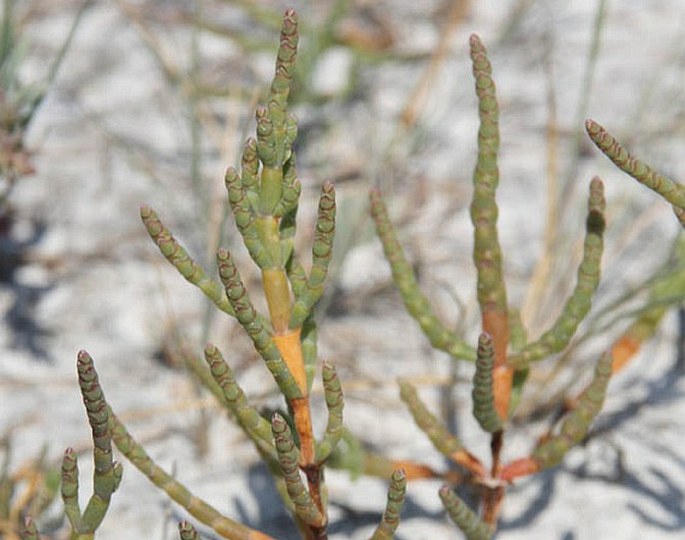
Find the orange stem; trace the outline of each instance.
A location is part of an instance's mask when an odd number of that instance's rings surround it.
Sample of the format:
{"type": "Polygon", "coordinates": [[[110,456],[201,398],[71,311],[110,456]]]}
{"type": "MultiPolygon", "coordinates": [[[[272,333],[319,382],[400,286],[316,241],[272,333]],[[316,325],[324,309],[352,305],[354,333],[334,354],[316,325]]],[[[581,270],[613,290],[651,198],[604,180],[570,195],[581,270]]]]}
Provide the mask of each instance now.
{"type": "Polygon", "coordinates": [[[492,336],[495,355],[495,359],[493,373],[493,391],[495,403],[495,408],[503,421],[507,421],[511,394],[511,390],[513,382],[513,369],[506,365],[507,359],[507,350],[509,338],[508,318],[507,314],[495,309],[491,309],[483,312],[482,319],[483,331],[492,336]]]}
{"type": "Polygon", "coordinates": [[[507,482],[511,482],[515,478],[532,474],[539,472],[541,468],[539,463],[533,457],[528,457],[515,460],[505,465],[499,475],[499,479],[507,482]]]}
{"type": "Polygon", "coordinates": [[[484,467],[478,458],[469,452],[462,449],[451,454],[450,457],[454,462],[462,466],[471,472],[475,477],[483,479],[487,474],[484,467]]]}
{"type": "Polygon", "coordinates": [[[267,268],[262,270],[262,281],[265,294],[273,327],[276,334],[281,334],[287,332],[291,309],[290,289],[286,273],[282,268],[267,268]]]}
{"type": "Polygon", "coordinates": [[[301,327],[293,330],[288,330],[283,333],[279,333],[273,336],[273,339],[280,352],[283,359],[296,382],[303,396],[308,396],[308,388],[301,343],[301,327]]]}
{"type": "Polygon", "coordinates": [[[612,354],[613,358],[612,365],[612,373],[616,373],[623,369],[631,359],[639,350],[643,342],[630,334],[625,334],[616,341],[612,347],[612,354]]]}

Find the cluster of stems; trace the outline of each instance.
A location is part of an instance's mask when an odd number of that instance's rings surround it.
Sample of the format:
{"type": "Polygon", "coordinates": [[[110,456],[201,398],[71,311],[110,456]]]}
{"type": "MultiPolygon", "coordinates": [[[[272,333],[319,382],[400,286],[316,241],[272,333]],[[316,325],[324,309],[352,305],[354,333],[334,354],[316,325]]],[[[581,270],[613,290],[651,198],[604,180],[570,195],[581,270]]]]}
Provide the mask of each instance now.
{"type": "MultiPolygon", "coordinates": [[[[298,30],[295,12],[289,9],[284,15],[274,77],[264,105],[256,109],[256,137],[246,140],[239,168],[230,167],[225,174],[228,203],[246,249],[259,271],[267,313],[256,310],[232,253],[222,248],[216,253],[217,278],[197,264],[150,207],[141,208],[141,217],[149,235],[166,259],[223,313],[239,321],[285,400],[283,410],[266,419],[249,400],[220,350],[211,343],[204,348],[204,360],[189,358],[187,364],[247,436],[273,475],[275,486],[304,540],[327,539],[329,522],[324,467],[339,464],[354,471],[385,476],[389,481],[386,508],[370,540],[390,540],[398,527],[408,479],[443,477],[447,482],[438,493],[448,515],[470,540],[489,540],[495,532],[507,485],[516,479],[559,464],[570,448],[585,439],[603,404],[611,376],[620,370],[654,331],[669,305],[682,300],[685,288],[685,242],[676,244],[675,267],[648,282],[651,305],[638,314],[621,338],[599,359],[589,383],[544,436],[540,437],[528,455],[504,463],[502,457],[505,435],[532,365],[567,349],[589,312],[599,283],[605,225],[603,183],[597,176],[590,181],[582,260],[578,266],[576,283],[557,318],[540,337],[528,343],[521,320],[509,304],[504,277],[504,259],[498,236],[496,190],[499,183],[499,111],[491,64],[481,40],[473,34],[469,41],[480,123],[470,214],[474,229],[473,256],[482,329],[475,347],[438,318],[421,290],[392,225],[379,191],[371,191],[371,212],[394,279],[407,308],[434,347],[459,360],[474,363],[472,398],[474,418],[490,438],[491,460],[487,467],[431,412],[409,381],[400,381],[400,395],[418,426],[458,471],[443,474],[409,461],[396,462],[365,452],[343,425],[344,397],[334,365],[318,361],[314,307],[322,296],[332,254],[336,214],[335,188],[329,181],[321,187],[310,265],[304,266],[294,248],[296,217],[301,189],[293,148],[298,125],[287,109],[297,54],[298,30]],[[322,437],[315,437],[310,396],[315,374],[320,367],[328,421],[322,437]],[[472,510],[451,488],[462,481],[478,487],[480,507],[472,510]]],[[[94,466],[93,493],[83,511],[79,504],[78,466],[75,453],[69,448],[63,457],[61,493],[73,540],[92,540],[123,477],[121,465],[113,461],[113,443],[131,463],[199,523],[228,540],[268,540],[273,537],[224,515],[156,464],[106,402],[91,357],[82,350],[77,359],[79,383],[92,430],[94,466]]],[[[592,140],[618,167],[668,200],[685,227],[685,187],[658,173],[628,153],[603,127],[589,119],[585,125],[592,140]]],[[[189,519],[178,524],[181,540],[197,540],[201,537],[189,519]]],[[[39,540],[36,524],[28,517],[21,536],[26,540],[39,540]]]]}
{"type": "MultiPolygon", "coordinates": [[[[94,446],[93,451],[94,472],[93,477],[93,492],[85,509],[81,510],[79,500],[79,472],[76,454],[70,447],[64,453],[61,469],[61,494],[66,516],[71,529],[70,540],[93,540],[97,529],[102,522],[109,507],[112,494],[117,490],[122,478],[123,466],[113,460],[110,412],[98,380],[92,359],[85,351],[80,351],[77,360],[77,369],[79,385],[91,428],[94,446]]],[[[21,535],[23,540],[41,540],[36,525],[31,517],[26,517],[21,535]]]]}
{"type": "MultiPolygon", "coordinates": [[[[150,207],[141,207],[141,217],[148,233],[166,259],[224,313],[238,321],[253,344],[285,400],[284,412],[265,419],[247,398],[219,349],[211,343],[204,350],[205,363],[189,360],[191,371],[207,386],[254,445],[272,473],[276,487],[304,539],[321,540],[328,538],[328,515],[324,468],[343,437],[343,391],[334,366],[318,362],[314,308],[322,295],[332,254],[336,209],[334,184],[325,181],[321,190],[309,270],[304,267],[293,247],[301,185],[298,179],[293,144],[297,135],[297,123],[287,106],[297,55],[298,31],[296,13],[289,9],[284,15],[276,63],[275,73],[265,104],[256,109],[256,137],[246,140],[239,170],[230,166],[225,175],[228,203],[247,251],[261,273],[261,285],[269,313],[260,313],[253,304],[232,253],[222,248],[217,252],[218,281],[194,260],[150,207]],[[315,373],[320,366],[328,418],[323,436],[318,441],[314,434],[310,396],[315,373]]],[[[158,466],[131,434],[105,401],[90,357],[84,352],[79,355],[79,373],[95,441],[95,493],[82,515],[78,507],[76,463],[74,453],[68,450],[63,465],[63,496],[67,515],[78,540],[90,539],[104,516],[110,497],[121,477],[121,467],[112,463],[111,441],[128,460],[196,520],[229,540],[268,540],[270,535],[235,521],[195,495],[178,480],[158,466]]],[[[390,475],[387,505],[371,540],[391,539],[398,525],[406,484],[405,472],[399,469],[390,475]]],[[[188,520],[178,526],[181,539],[199,539],[199,534],[188,520]]],[[[37,538],[34,523],[28,520],[26,538],[37,538]]]]}
{"type": "MultiPolygon", "coordinates": [[[[503,257],[497,230],[498,208],[495,195],[498,184],[499,112],[491,66],[486,50],[478,36],[472,35],[469,42],[480,120],[477,161],[473,177],[473,193],[470,210],[474,231],[473,256],[477,278],[477,299],[480,307],[482,331],[476,349],[437,317],[421,290],[391,223],[386,206],[378,190],[371,191],[371,212],[397,287],[407,309],[435,348],[447,352],[453,359],[475,363],[472,394],[473,414],[482,429],[491,437],[491,464],[488,468],[460,442],[421,400],[416,390],[406,381],[400,381],[400,394],[416,423],[431,441],[436,449],[464,472],[459,481],[479,485],[480,508],[472,511],[447,484],[439,492],[440,497],[448,514],[469,540],[486,540],[494,534],[507,485],[515,479],[559,464],[569,449],[586,438],[593,421],[601,409],[611,375],[621,369],[653,332],[668,308],[681,302],[685,294],[685,267],[682,256],[676,256],[676,265],[649,282],[651,302],[636,317],[628,329],[600,359],[589,383],[545,435],[540,438],[528,456],[503,463],[501,457],[508,422],[514,413],[532,364],[551,357],[568,348],[580,325],[590,312],[593,296],[599,284],[605,222],[605,203],[602,181],[596,177],[590,182],[582,259],[578,267],[576,284],[558,316],[540,337],[530,343],[516,310],[508,304],[503,269],[503,257]]],[[[685,225],[685,187],[656,172],[630,154],[596,122],[587,120],[587,133],[595,143],[619,168],[658,193],[672,205],[679,220],[685,225]]],[[[675,252],[681,253],[685,246],[681,241],[675,252]]]]}

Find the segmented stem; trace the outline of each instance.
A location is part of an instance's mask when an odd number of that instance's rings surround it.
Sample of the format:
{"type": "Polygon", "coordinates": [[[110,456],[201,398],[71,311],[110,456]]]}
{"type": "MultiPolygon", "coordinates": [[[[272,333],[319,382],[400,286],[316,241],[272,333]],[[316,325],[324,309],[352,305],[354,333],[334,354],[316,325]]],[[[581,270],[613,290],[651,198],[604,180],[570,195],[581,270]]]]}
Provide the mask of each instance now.
{"type": "Polygon", "coordinates": [[[323,293],[324,285],[333,251],[333,242],[335,230],[335,222],[336,210],[334,185],[328,180],[322,187],[318,210],[318,215],[312,251],[312,267],[306,285],[296,297],[290,321],[290,327],[295,328],[301,326],[310,313],[312,309],[323,293]]]}
{"type": "Polygon", "coordinates": [[[217,260],[219,268],[219,273],[238,320],[251,338],[256,349],[265,361],[267,367],[274,377],[283,394],[289,399],[301,397],[301,393],[296,382],[282,358],[278,349],[268,331],[257,317],[257,313],[250,300],[239,273],[231,255],[228,251],[221,249],[217,254],[217,260]]]}
{"type": "Polygon", "coordinates": [[[594,374],[592,381],[579,397],[576,406],[563,418],[559,434],[552,437],[537,447],[531,456],[540,464],[541,468],[553,467],[562,461],[563,457],[570,448],[581,441],[586,436],[593,421],[600,411],[603,404],[607,388],[612,372],[612,357],[611,353],[605,353],[595,367],[594,374]]]}
{"type": "Polygon", "coordinates": [[[476,360],[476,352],[470,345],[456,336],[454,332],[446,327],[433,311],[429,301],[421,292],[414,272],[406,257],[389,218],[387,209],[378,190],[371,190],[370,194],[371,208],[371,213],[375,223],[377,233],[382,243],[385,256],[390,265],[394,282],[398,289],[408,312],[417,322],[433,347],[449,354],[454,358],[472,361],[476,360]]]}
{"type": "Polygon", "coordinates": [[[304,364],[305,373],[307,384],[307,393],[311,391],[313,380],[316,370],[318,355],[317,341],[318,336],[315,318],[312,312],[309,317],[303,323],[301,335],[301,348],[304,364]]]}
{"type": "Polygon", "coordinates": [[[230,315],[236,316],[230,304],[223,288],[220,283],[208,277],[205,272],[190,256],[180,243],[178,243],[171,233],[164,225],[152,208],[143,205],[140,210],[141,218],[149,235],[164,256],[179,272],[186,280],[195,285],[222,311],[230,315]]]}
{"type": "Polygon", "coordinates": [[[336,447],[343,433],[343,415],[344,399],[341,385],[334,367],[328,363],[324,363],[322,373],[323,384],[326,404],[328,411],[328,420],[325,433],[321,442],[317,445],[315,461],[320,465],[325,462],[336,447]]]}
{"type": "Polygon", "coordinates": [[[501,430],[503,426],[502,421],[495,408],[495,403],[493,391],[493,381],[492,374],[494,366],[494,350],[491,337],[487,334],[482,333],[479,337],[477,354],[476,369],[473,380],[472,400],[473,406],[473,414],[483,429],[488,432],[493,433],[501,430]]]}
{"type": "Polygon", "coordinates": [[[391,540],[399,525],[400,519],[400,515],[404,502],[406,490],[406,473],[402,470],[395,470],[392,475],[387,497],[386,508],[382,516],[381,521],[369,540],[391,540]]]}
{"type": "MultiPolygon", "coordinates": [[[[265,249],[257,227],[256,212],[252,207],[256,202],[251,205],[247,189],[243,184],[241,178],[233,167],[228,167],[225,176],[225,184],[228,194],[229,203],[231,207],[236,225],[243,239],[244,244],[254,262],[261,268],[273,266],[274,262],[271,257],[271,253],[265,249]]],[[[245,170],[243,170],[243,178],[245,175],[245,170]]],[[[246,150],[250,147],[246,144],[246,150]]],[[[250,171],[246,175],[250,177],[250,171]]]]}
{"type": "Polygon", "coordinates": [[[212,376],[221,389],[226,402],[234,414],[238,424],[255,444],[264,456],[276,462],[278,458],[272,440],[271,426],[267,420],[261,416],[255,408],[249,405],[243,391],[236,381],[232,371],[219,350],[213,344],[208,344],[204,352],[206,361],[211,371],[212,376]]]}
{"type": "Polygon", "coordinates": [[[416,390],[411,384],[405,381],[400,381],[400,397],[408,406],[416,424],[429,438],[438,451],[458,464],[466,468],[478,477],[483,477],[485,472],[483,467],[479,460],[464,448],[460,440],[449,432],[442,422],[434,415],[428,409],[420,399],[416,390]]]}
{"type": "Polygon", "coordinates": [[[181,506],[197,520],[211,528],[219,535],[230,540],[273,540],[272,538],[224,516],[213,507],[201,499],[195,496],[182,484],[157,465],[153,461],[144,449],[129,433],[124,425],[108,407],[113,440],[117,447],[138,470],[146,476],[154,484],[161,489],[174,501],[181,506]]]}
{"type": "MultiPolygon", "coordinates": [[[[92,359],[88,353],[82,350],[78,353],[77,362],[77,369],[80,388],[92,432],[94,468],[93,479],[93,493],[74,530],[77,534],[93,534],[103,520],[109,506],[111,496],[118,488],[122,474],[121,465],[113,461],[111,441],[112,437],[109,427],[109,418],[107,406],[92,359]]],[[[67,480],[72,490],[74,486],[72,475],[78,471],[68,470],[71,465],[71,460],[67,458],[67,480]]],[[[73,501],[69,500],[71,517],[75,517],[73,501]]],[[[77,462],[73,461],[74,467],[77,462]]]]}
{"type": "Polygon", "coordinates": [[[591,308],[592,297],[599,284],[601,271],[601,259],[603,251],[603,235],[605,227],[605,220],[604,216],[605,202],[602,181],[596,176],[591,182],[584,245],[583,257],[577,272],[577,283],[571,295],[565,304],[562,312],[551,328],[547,331],[536,341],[528,345],[520,353],[510,356],[509,365],[518,368],[523,368],[533,361],[538,360],[565,349],[576,330],[591,308]]]}
{"type": "Polygon", "coordinates": [[[272,429],[281,468],[285,480],[288,493],[295,506],[296,515],[307,525],[320,528],[325,526],[326,520],[311,497],[300,477],[299,464],[299,452],[293,441],[292,434],[286,421],[278,414],[274,414],[272,418],[272,429]]]}
{"type": "Polygon", "coordinates": [[[494,534],[494,530],[480,519],[466,504],[466,503],[447,486],[443,486],[439,491],[439,495],[448,514],[451,519],[462,531],[468,540],[490,540],[494,534]]]}
{"type": "Polygon", "coordinates": [[[73,530],[77,530],[79,526],[81,517],[81,512],[78,498],[79,482],[79,476],[77,456],[70,447],[65,452],[63,457],[61,469],[61,494],[67,517],[73,530]]]}
{"type": "Polygon", "coordinates": [[[660,195],[675,207],[677,215],[685,210],[685,186],[674,181],[666,176],[655,171],[645,163],[633,156],[602,126],[589,118],[585,123],[587,133],[596,146],[621,170],[660,195]]]}

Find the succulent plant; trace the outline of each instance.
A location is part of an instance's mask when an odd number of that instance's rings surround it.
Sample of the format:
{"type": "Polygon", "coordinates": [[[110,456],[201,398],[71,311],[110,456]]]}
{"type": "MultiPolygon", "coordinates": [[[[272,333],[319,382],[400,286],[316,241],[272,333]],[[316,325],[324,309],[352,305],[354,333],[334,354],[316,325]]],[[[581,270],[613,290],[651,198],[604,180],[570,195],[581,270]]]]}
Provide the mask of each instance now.
{"type": "MultiPolygon", "coordinates": [[[[284,14],[274,76],[266,102],[256,110],[256,137],[246,140],[239,168],[229,167],[225,176],[229,207],[248,254],[259,270],[268,312],[257,311],[233,253],[218,249],[215,274],[196,262],[150,206],[141,207],[141,218],[149,236],[169,263],[226,315],[238,321],[272,377],[285,404],[267,419],[250,401],[218,346],[208,343],[203,358],[190,358],[186,365],[240,427],[270,471],[283,502],[304,540],[328,539],[329,519],[325,471],[328,466],[344,467],[356,474],[376,474],[389,480],[386,506],[371,540],[392,539],[399,524],[408,481],[441,476],[447,483],[438,492],[448,516],[470,540],[486,540],[494,536],[507,486],[517,479],[560,464],[571,447],[584,440],[602,407],[612,374],[620,370],[654,331],[668,307],[682,301],[685,294],[685,242],[677,242],[672,259],[644,285],[650,300],[608,351],[601,355],[584,390],[574,399],[547,434],[537,440],[528,455],[503,463],[502,450],[527,377],[534,364],[567,350],[580,325],[588,317],[600,279],[605,227],[605,201],[602,181],[596,177],[590,181],[583,253],[575,286],[557,317],[539,338],[527,344],[523,324],[509,304],[504,276],[504,259],[498,236],[496,191],[499,181],[499,111],[491,64],[481,40],[473,34],[469,41],[480,121],[470,214],[474,229],[473,254],[482,327],[475,345],[439,319],[418,281],[395,232],[379,190],[371,191],[371,212],[395,281],[407,309],[433,346],[457,361],[473,362],[472,409],[476,421],[490,439],[491,464],[488,468],[423,402],[416,388],[407,380],[399,381],[400,395],[416,423],[437,450],[460,470],[443,474],[409,460],[397,461],[367,452],[343,424],[344,394],[335,366],[318,360],[315,308],[323,293],[331,260],[336,223],[336,198],[333,183],[323,182],[308,269],[295,248],[296,219],[301,189],[293,147],[298,125],[287,106],[297,57],[298,29],[296,13],[290,9],[284,14]],[[328,420],[322,436],[314,436],[311,393],[316,373],[320,370],[328,420]],[[480,508],[472,510],[453,489],[455,483],[471,483],[477,490],[480,508]]],[[[78,465],[73,449],[65,451],[61,471],[61,493],[73,540],[92,540],[122,479],[122,466],[113,460],[113,445],[144,475],[199,523],[229,540],[266,540],[272,537],[220,512],[158,466],[107,403],[90,355],[82,350],[77,357],[78,380],[92,432],[94,465],[93,493],[83,511],[79,505],[78,465]]],[[[685,188],[635,159],[597,123],[588,120],[586,128],[593,141],[620,168],[661,195],[673,206],[679,221],[685,224],[685,188]]],[[[184,540],[201,538],[191,521],[179,523],[179,536],[184,540]]],[[[35,522],[27,517],[21,536],[27,540],[40,539],[35,522]]]]}

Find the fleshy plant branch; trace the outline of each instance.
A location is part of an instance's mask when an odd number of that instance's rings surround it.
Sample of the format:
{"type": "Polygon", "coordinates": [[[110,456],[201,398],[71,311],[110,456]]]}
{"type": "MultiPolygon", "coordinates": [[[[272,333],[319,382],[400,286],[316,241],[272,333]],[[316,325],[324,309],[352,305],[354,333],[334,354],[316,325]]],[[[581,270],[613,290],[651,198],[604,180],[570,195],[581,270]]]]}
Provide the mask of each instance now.
{"type": "Polygon", "coordinates": [[[446,326],[435,314],[427,297],[420,291],[417,279],[411,265],[407,259],[390,220],[386,206],[378,190],[372,189],[370,193],[370,209],[376,227],[376,231],[382,243],[385,256],[390,265],[394,281],[401,295],[408,312],[417,322],[433,347],[449,354],[454,358],[475,361],[477,352],[467,343],[446,326]]]}
{"type": "Polygon", "coordinates": [[[387,497],[386,509],[383,514],[381,521],[372,536],[370,540],[391,540],[399,524],[401,510],[404,503],[406,488],[406,473],[402,470],[395,470],[391,477],[391,482],[387,497]]]}
{"type": "Polygon", "coordinates": [[[65,452],[62,468],[62,497],[64,501],[66,513],[72,527],[72,540],[87,540],[93,538],[95,531],[102,521],[109,506],[111,495],[119,486],[122,475],[122,466],[113,461],[109,415],[104,395],[100,386],[91,357],[85,351],[81,351],[78,356],[77,363],[79,379],[79,384],[91,427],[94,446],[93,456],[94,460],[93,493],[84,511],[80,512],[78,500],[78,468],[75,454],[69,449],[65,452]]]}
{"type": "Polygon", "coordinates": [[[514,370],[505,364],[509,337],[507,297],[502,270],[502,256],[497,230],[498,209],[495,199],[495,192],[500,179],[497,158],[499,147],[499,110],[494,82],[492,78],[492,67],[480,39],[475,34],[470,37],[469,44],[479,106],[478,157],[473,177],[474,189],[470,212],[474,228],[474,248],[473,255],[477,273],[478,300],[481,311],[483,331],[491,335],[494,352],[493,383],[496,410],[503,421],[507,419],[514,370]]]}
{"type": "Polygon", "coordinates": [[[605,205],[602,181],[596,176],[591,182],[586,223],[586,232],[583,257],[577,273],[577,281],[576,286],[563,308],[561,313],[550,329],[543,334],[538,340],[526,346],[523,350],[509,358],[509,365],[519,369],[524,368],[532,361],[539,360],[564,349],[591,308],[591,300],[600,280],[600,268],[603,249],[603,235],[605,227],[604,211],[605,205]]]}
{"type": "Polygon", "coordinates": [[[657,172],[645,163],[632,155],[602,126],[594,120],[588,119],[585,124],[586,131],[591,139],[600,150],[605,155],[621,170],[660,195],[673,206],[674,211],[681,224],[685,229],[685,186],[657,172]]]}

